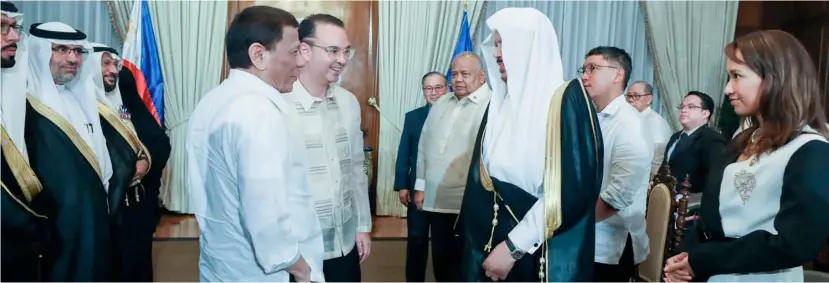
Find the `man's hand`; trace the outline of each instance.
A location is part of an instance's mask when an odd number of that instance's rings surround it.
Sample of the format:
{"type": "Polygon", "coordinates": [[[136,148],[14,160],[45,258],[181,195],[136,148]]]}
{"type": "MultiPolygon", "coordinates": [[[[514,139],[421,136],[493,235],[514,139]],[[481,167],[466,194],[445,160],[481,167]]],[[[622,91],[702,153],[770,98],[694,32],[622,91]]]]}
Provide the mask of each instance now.
{"type": "Polygon", "coordinates": [[[399,191],[399,200],[401,204],[408,207],[410,201],[410,197],[409,190],[404,188],[399,191]]]}
{"type": "Polygon", "coordinates": [[[369,233],[358,232],[356,236],[356,244],[361,264],[367,259],[370,254],[371,246],[371,239],[369,233]]]}
{"type": "Polygon", "coordinates": [[[422,191],[416,191],[415,194],[414,200],[417,208],[418,210],[422,210],[424,198],[424,192],[422,191]]]}
{"type": "Polygon", "coordinates": [[[130,187],[137,185],[140,181],[147,173],[149,168],[149,164],[147,160],[138,160],[136,164],[136,169],[135,174],[132,180],[130,187]]]}
{"type": "Polygon", "coordinates": [[[485,275],[493,281],[504,280],[512,269],[516,261],[510,253],[505,241],[504,241],[497,245],[486,259],[483,264],[485,275]]]}
{"type": "Polygon", "coordinates": [[[297,282],[310,282],[310,274],[311,270],[309,266],[302,256],[300,256],[299,260],[293,265],[286,270],[292,275],[293,275],[297,282]]]}
{"type": "Polygon", "coordinates": [[[688,259],[688,254],[684,252],[668,259],[664,270],[665,274],[666,281],[671,282],[688,282],[694,277],[694,273],[689,264],[688,259]]]}

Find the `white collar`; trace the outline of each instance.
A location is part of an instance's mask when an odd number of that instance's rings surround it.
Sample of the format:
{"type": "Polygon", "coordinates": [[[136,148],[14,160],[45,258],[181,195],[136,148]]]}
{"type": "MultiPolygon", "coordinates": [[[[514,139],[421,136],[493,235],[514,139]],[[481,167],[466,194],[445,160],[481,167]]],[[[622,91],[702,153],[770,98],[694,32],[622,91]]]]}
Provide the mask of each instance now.
{"type": "MultiPolygon", "coordinates": [[[[298,80],[294,82],[293,91],[289,94],[291,98],[300,103],[304,110],[309,111],[316,101],[323,101],[323,98],[318,97],[311,95],[301,82],[298,80]]],[[[329,98],[334,97],[334,92],[333,90],[335,86],[330,83],[325,93],[325,98],[329,98]]]]}
{"type": "Polygon", "coordinates": [[[625,103],[627,103],[624,96],[620,95],[612,100],[599,114],[606,117],[612,117],[616,115],[621,106],[625,103]]]}

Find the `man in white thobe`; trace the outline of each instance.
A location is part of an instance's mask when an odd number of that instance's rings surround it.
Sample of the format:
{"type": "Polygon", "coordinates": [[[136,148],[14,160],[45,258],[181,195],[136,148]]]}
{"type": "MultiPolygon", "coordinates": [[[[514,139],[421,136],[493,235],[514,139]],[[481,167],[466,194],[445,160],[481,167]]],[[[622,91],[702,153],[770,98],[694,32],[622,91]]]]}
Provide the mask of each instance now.
{"type": "Polygon", "coordinates": [[[2,1],[2,9],[0,13],[2,20],[2,71],[0,75],[0,85],[2,89],[2,99],[0,99],[0,128],[2,128],[2,153],[0,157],[3,189],[0,193],[2,200],[2,229],[0,250],[3,254],[0,280],[6,282],[28,282],[41,280],[40,257],[44,252],[49,241],[47,230],[49,226],[48,221],[43,215],[43,210],[35,210],[32,205],[33,201],[42,190],[39,179],[34,175],[29,163],[29,157],[26,149],[25,136],[27,68],[27,57],[24,50],[18,49],[22,34],[21,22],[23,14],[19,12],[16,6],[10,2],[2,1]]]}
{"type": "Polygon", "coordinates": [[[650,137],[653,142],[654,154],[652,161],[651,172],[651,176],[655,175],[658,171],[662,163],[666,146],[669,139],[672,134],[672,130],[667,121],[657,113],[651,109],[653,98],[653,87],[649,84],[643,81],[636,81],[631,84],[625,94],[625,99],[641,113],[641,117],[650,133],[650,137]]]}
{"type": "Polygon", "coordinates": [[[201,281],[270,281],[287,282],[292,279],[301,282],[324,281],[322,270],[322,237],[310,193],[307,188],[302,143],[297,142],[288,126],[286,111],[294,106],[284,102],[281,97],[292,90],[298,71],[305,63],[298,54],[297,22],[293,15],[280,9],[266,6],[254,6],[245,9],[235,17],[227,32],[227,58],[231,69],[228,78],[204,96],[192,114],[188,131],[187,147],[187,184],[200,232],[200,247],[199,268],[201,281]]]}
{"type": "Polygon", "coordinates": [[[40,179],[43,186],[43,202],[50,210],[46,215],[57,229],[53,234],[56,249],[45,255],[46,281],[110,281],[115,247],[112,243],[112,225],[126,205],[125,193],[133,174],[125,169],[136,165],[113,162],[98,112],[95,92],[89,88],[88,80],[93,74],[88,55],[91,50],[84,33],[60,22],[31,24],[27,45],[29,59],[28,78],[29,103],[31,111],[27,112],[26,135],[27,149],[33,169],[40,179]]]}
{"type": "Polygon", "coordinates": [[[364,156],[360,106],[354,94],[336,84],[355,51],[348,41],[343,22],[338,18],[325,14],[318,14],[304,18],[299,28],[300,54],[308,63],[302,70],[299,77],[286,101],[293,104],[295,115],[289,121],[300,134],[295,141],[305,145],[303,153],[307,154],[306,174],[323,234],[325,261],[323,265],[326,280],[333,282],[361,282],[360,264],[370,255],[371,216],[368,195],[368,179],[363,170],[364,156]]]}

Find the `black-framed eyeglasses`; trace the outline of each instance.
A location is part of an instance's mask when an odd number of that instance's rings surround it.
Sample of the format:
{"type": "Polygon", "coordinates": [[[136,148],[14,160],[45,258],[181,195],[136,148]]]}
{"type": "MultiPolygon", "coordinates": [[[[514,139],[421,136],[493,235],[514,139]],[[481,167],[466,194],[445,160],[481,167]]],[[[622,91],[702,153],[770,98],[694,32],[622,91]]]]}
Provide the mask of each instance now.
{"type": "Polygon", "coordinates": [[[21,34],[23,30],[23,26],[15,24],[13,25],[3,23],[5,24],[0,25],[0,33],[1,31],[2,35],[6,35],[13,29],[15,30],[17,34],[21,34]]]}
{"type": "Polygon", "coordinates": [[[649,93],[641,94],[633,92],[627,92],[629,93],[625,93],[625,98],[629,100],[637,101],[643,97],[653,95],[649,93]]]}
{"type": "Polygon", "coordinates": [[[322,49],[326,51],[330,58],[334,59],[339,58],[344,55],[346,59],[352,59],[356,52],[356,49],[352,47],[342,48],[335,46],[321,46],[317,45],[310,41],[302,41],[312,47],[316,47],[322,49]]]}
{"type": "Polygon", "coordinates": [[[616,69],[619,67],[613,66],[597,65],[591,64],[589,65],[580,67],[577,71],[579,75],[586,74],[590,74],[594,71],[599,68],[607,68],[616,69]]]}
{"type": "Polygon", "coordinates": [[[677,109],[680,110],[686,109],[686,108],[690,110],[696,109],[700,109],[704,108],[702,106],[694,105],[685,105],[681,104],[677,106],[677,109]]]}
{"type": "Polygon", "coordinates": [[[55,54],[63,56],[73,53],[80,56],[88,54],[87,50],[81,47],[71,47],[63,45],[57,45],[52,47],[52,50],[55,54]]]}
{"type": "Polygon", "coordinates": [[[445,85],[427,86],[422,88],[422,90],[426,93],[435,91],[436,92],[442,91],[443,90],[449,86],[447,85],[443,84],[445,85]]]}

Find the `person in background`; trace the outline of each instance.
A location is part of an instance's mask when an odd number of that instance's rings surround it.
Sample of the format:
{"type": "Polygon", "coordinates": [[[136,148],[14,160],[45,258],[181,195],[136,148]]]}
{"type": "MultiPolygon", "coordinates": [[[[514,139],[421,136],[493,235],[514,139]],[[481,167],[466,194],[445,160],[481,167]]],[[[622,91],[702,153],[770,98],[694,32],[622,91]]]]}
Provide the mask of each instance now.
{"type": "Polygon", "coordinates": [[[193,111],[189,123],[187,145],[187,183],[200,233],[199,276],[201,281],[219,282],[230,281],[245,281],[252,282],[325,281],[322,271],[323,252],[322,236],[312,197],[306,183],[303,144],[298,141],[287,120],[293,106],[283,100],[283,96],[291,91],[299,71],[305,64],[303,57],[298,55],[299,45],[296,17],[283,10],[267,6],[251,6],[236,15],[228,28],[225,41],[230,72],[228,78],[205,95],[193,111]]]}
{"type": "Polygon", "coordinates": [[[650,133],[638,110],[625,101],[623,92],[629,80],[632,69],[631,59],[627,52],[617,47],[600,46],[588,51],[583,66],[579,70],[582,81],[596,106],[604,144],[604,154],[602,190],[596,204],[596,243],[594,274],[593,280],[603,282],[628,282],[635,274],[637,265],[646,259],[649,252],[649,243],[645,228],[646,201],[653,155],[653,145],[650,133]]]}
{"type": "Polygon", "coordinates": [[[360,106],[354,94],[337,84],[341,74],[356,51],[349,42],[342,20],[327,14],[316,14],[305,18],[299,26],[300,54],[308,63],[300,72],[298,80],[294,83],[292,92],[285,98],[293,107],[295,113],[288,122],[299,132],[296,138],[307,147],[303,152],[307,154],[306,175],[322,229],[325,261],[323,265],[326,282],[359,282],[361,278],[360,264],[370,256],[372,221],[368,193],[368,179],[362,168],[365,160],[360,106]]]}
{"type": "Polygon", "coordinates": [[[471,52],[464,52],[456,56],[452,65],[453,93],[439,98],[434,104],[426,121],[418,147],[417,176],[414,188],[416,192],[414,199],[418,209],[426,212],[430,228],[435,280],[442,282],[454,282],[461,249],[454,230],[464,193],[476,134],[491,97],[491,92],[486,83],[481,58],[471,52]]]}
{"type": "Polygon", "coordinates": [[[24,50],[18,48],[18,44],[21,40],[22,28],[19,24],[23,15],[12,2],[2,1],[0,16],[2,20],[2,70],[0,74],[2,93],[0,112],[2,124],[2,152],[0,156],[2,164],[2,192],[0,192],[2,200],[2,233],[0,237],[2,244],[2,265],[1,280],[7,282],[30,282],[43,280],[39,267],[49,241],[50,231],[48,221],[42,211],[35,211],[32,204],[42,191],[42,185],[30,166],[25,137],[26,105],[26,92],[28,59],[24,50]]]}
{"type": "Polygon", "coordinates": [[[446,77],[438,72],[429,72],[422,77],[421,87],[427,105],[418,108],[406,113],[404,125],[399,145],[395,167],[395,175],[394,190],[398,191],[400,202],[407,207],[407,219],[406,277],[406,282],[425,282],[426,266],[428,257],[429,237],[429,222],[424,213],[418,209],[416,205],[412,205],[414,194],[410,192],[414,187],[417,172],[416,168],[418,153],[418,145],[423,127],[431,107],[435,101],[448,91],[446,77]]]}
{"type": "Polygon", "coordinates": [[[671,135],[672,130],[667,121],[657,113],[651,109],[653,98],[653,87],[649,84],[643,81],[636,81],[630,85],[625,95],[626,101],[635,107],[641,113],[641,117],[649,131],[653,144],[654,152],[654,156],[652,160],[651,173],[651,177],[657,173],[662,164],[666,145],[671,135]]]}
{"type": "Polygon", "coordinates": [[[826,175],[829,170],[829,145],[827,141],[826,116],[821,100],[825,93],[820,90],[815,65],[803,45],[791,34],[777,30],[763,30],[742,36],[725,46],[726,68],[730,78],[724,90],[738,115],[747,119],[747,128],[738,135],[724,153],[711,168],[708,185],[703,193],[699,217],[686,236],[686,251],[668,259],[665,268],[665,279],[669,282],[708,281],[751,282],[804,282],[803,265],[817,257],[829,233],[829,179],[826,175]]]}
{"type": "Polygon", "coordinates": [[[724,151],[726,147],[726,142],[723,136],[708,126],[714,107],[713,99],[705,93],[691,90],[685,97],[679,107],[679,120],[683,129],[671,135],[668,145],[664,152],[663,164],[668,164],[671,173],[677,180],[677,189],[682,188],[682,184],[688,176],[691,184],[689,199],[689,205],[694,209],[700,204],[701,195],[706,189],[710,168],[724,151]]]}

